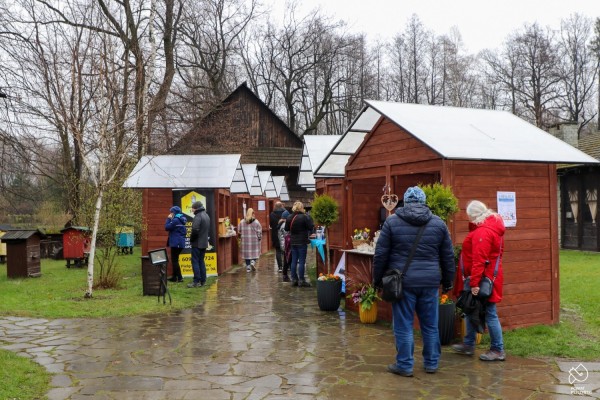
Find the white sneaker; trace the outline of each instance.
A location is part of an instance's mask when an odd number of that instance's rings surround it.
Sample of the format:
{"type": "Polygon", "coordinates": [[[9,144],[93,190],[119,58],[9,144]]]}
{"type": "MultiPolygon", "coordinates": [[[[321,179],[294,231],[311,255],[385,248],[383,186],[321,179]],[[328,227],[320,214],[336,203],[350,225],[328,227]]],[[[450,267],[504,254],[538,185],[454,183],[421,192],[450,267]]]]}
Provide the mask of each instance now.
{"type": "Polygon", "coordinates": [[[252,270],[251,266],[246,266],[246,272],[251,272],[252,270]]]}

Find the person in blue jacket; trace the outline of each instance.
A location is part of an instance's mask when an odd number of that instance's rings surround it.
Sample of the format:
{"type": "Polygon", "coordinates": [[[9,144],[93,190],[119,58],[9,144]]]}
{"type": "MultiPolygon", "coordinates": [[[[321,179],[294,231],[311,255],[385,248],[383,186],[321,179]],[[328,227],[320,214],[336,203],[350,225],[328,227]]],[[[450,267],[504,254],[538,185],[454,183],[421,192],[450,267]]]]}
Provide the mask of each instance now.
{"type": "Polygon", "coordinates": [[[414,355],[413,325],[415,310],[418,316],[423,344],[424,369],[426,373],[436,373],[441,353],[441,347],[438,329],[439,288],[441,283],[443,292],[449,291],[452,287],[455,271],[453,248],[447,226],[439,217],[434,215],[426,205],[426,194],[417,186],[408,188],[404,195],[404,206],[396,209],[395,213],[387,218],[381,230],[375,250],[373,265],[373,282],[376,287],[380,287],[383,276],[387,269],[392,268],[403,270],[421,226],[426,225],[418,243],[412,260],[403,279],[403,299],[392,303],[393,328],[397,353],[395,363],[388,365],[388,372],[407,377],[413,377],[414,355]]]}
{"type": "Polygon", "coordinates": [[[167,245],[171,250],[171,258],[173,269],[172,277],[168,281],[175,282],[184,282],[179,263],[179,255],[185,247],[186,237],[186,225],[187,219],[179,206],[172,206],[170,212],[165,223],[165,230],[169,232],[167,245]]]}

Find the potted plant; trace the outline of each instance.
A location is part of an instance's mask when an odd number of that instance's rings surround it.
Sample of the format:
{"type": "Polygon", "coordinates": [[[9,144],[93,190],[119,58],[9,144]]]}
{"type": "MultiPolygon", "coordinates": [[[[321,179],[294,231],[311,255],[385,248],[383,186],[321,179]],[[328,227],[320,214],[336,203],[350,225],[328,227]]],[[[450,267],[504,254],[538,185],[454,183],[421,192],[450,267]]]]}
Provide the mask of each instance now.
{"type": "Polygon", "coordinates": [[[319,308],[324,311],[336,311],[340,305],[340,295],[342,287],[342,281],[339,276],[331,274],[326,274],[320,273],[317,282],[317,296],[319,308]]]}
{"type": "Polygon", "coordinates": [[[455,304],[447,294],[442,294],[439,301],[439,309],[438,328],[441,345],[448,345],[453,341],[455,334],[455,315],[456,311],[455,304]]]}
{"type": "Polygon", "coordinates": [[[377,319],[377,301],[381,300],[377,293],[377,290],[370,284],[363,283],[357,286],[352,293],[347,296],[347,297],[352,299],[353,303],[359,305],[359,318],[362,323],[375,323],[377,319]]]}
{"type": "Polygon", "coordinates": [[[337,221],[339,217],[338,204],[334,198],[326,194],[319,195],[315,194],[311,210],[311,217],[320,225],[324,226],[324,232],[326,251],[326,264],[327,274],[331,274],[330,263],[330,258],[328,234],[327,228],[337,221]]]}
{"type": "Polygon", "coordinates": [[[447,224],[449,220],[459,210],[458,205],[458,200],[453,193],[451,186],[446,186],[440,183],[423,185],[421,184],[418,185],[424,192],[426,196],[426,204],[430,209],[433,214],[438,216],[447,224]]]}

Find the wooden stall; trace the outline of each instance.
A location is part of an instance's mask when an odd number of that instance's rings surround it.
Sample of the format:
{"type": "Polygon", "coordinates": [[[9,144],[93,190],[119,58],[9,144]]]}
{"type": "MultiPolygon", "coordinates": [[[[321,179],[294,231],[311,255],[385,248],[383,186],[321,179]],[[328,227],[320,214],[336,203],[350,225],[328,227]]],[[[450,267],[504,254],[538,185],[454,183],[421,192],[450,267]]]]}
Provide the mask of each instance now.
{"type": "MultiPolygon", "coordinates": [[[[507,221],[504,258],[504,298],[497,308],[503,327],[509,329],[536,324],[551,324],[559,322],[558,249],[556,163],[565,162],[594,163],[594,159],[515,116],[505,112],[372,101],[368,101],[362,115],[371,115],[372,126],[363,137],[357,136],[361,143],[345,165],[343,202],[345,207],[342,238],[342,249],[351,250],[351,236],[354,229],[368,227],[374,233],[382,223],[381,200],[384,185],[389,185],[391,192],[401,199],[408,186],[438,182],[451,186],[459,201],[460,212],[448,223],[453,243],[460,244],[468,232],[468,221],[464,210],[469,200],[478,199],[497,211],[499,198],[507,194],[513,202],[515,216],[503,215],[507,221]]],[[[371,254],[351,251],[346,254],[346,278],[352,278],[353,271],[363,269],[371,280],[371,254]]],[[[379,318],[390,318],[390,306],[384,303],[379,309],[379,318]]],[[[329,178],[317,185],[325,192],[329,178]]],[[[346,135],[364,132],[350,127],[346,135]]],[[[347,308],[356,308],[347,300],[347,308]]]]}
{"type": "MultiPolygon", "coordinates": [[[[193,216],[191,205],[196,201],[202,201],[211,220],[211,226],[209,232],[209,246],[205,258],[208,274],[221,274],[232,266],[233,261],[234,243],[236,239],[234,232],[219,232],[219,222],[232,217],[232,193],[246,192],[247,188],[238,155],[211,155],[207,156],[167,156],[145,157],[140,160],[124,184],[125,187],[142,189],[144,228],[141,242],[142,254],[146,255],[149,250],[165,247],[168,239],[168,234],[164,227],[171,205],[179,205],[187,217],[188,239],[187,247],[180,256],[180,265],[184,276],[192,276],[189,238],[193,216]]],[[[168,268],[168,275],[172,272],[171,259],[168,268]]]]}
{"type": "Polygon", "coordinates": [[[41,277],[40,248],[40,242],[44,235],[38,230],[9,230],[2,236],[1,241],[7,245],[7,278],[41,277]]]}

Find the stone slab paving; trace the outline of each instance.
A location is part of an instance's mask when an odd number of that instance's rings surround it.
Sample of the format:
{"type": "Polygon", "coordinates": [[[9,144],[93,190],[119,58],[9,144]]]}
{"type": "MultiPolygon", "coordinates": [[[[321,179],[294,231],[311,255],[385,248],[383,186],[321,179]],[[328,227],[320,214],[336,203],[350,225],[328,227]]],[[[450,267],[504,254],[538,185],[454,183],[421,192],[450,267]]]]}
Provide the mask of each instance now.
{"type": "MultiPolygon", "coordinates": [[[[193,309],[171,314],[112,319],[69,319],[53,320],[0,317],[0,347],[32,359],[54,374],[48,398],[52,400],[109,399],[225,399],[229,400],[324,399],[559,399],[600,398],[600,363],[544,362],[509,356],[506,362],[485,363],[473,358],[454,354],[444,347],[439,372],[433,375],[425,373],[422,368],[421,347],[417,342],[415,374],[413,378],[400,377],[386,372],[386,366],[394,361],[394,339],[389,323],[361,324],[356,314],[344,311],[324,312],[318,309],[315,288],[297,288],[281,282],[272,255],[263,256],[258,272],[249,273],[237,268],[219,277],[215,285],[207,289],[205,303],[193,309]]],[[[140,297],[140,301],[156,301],[153,297],[140,297]]]]}

